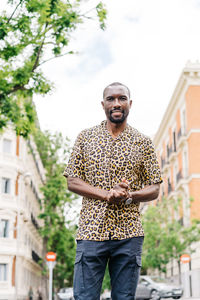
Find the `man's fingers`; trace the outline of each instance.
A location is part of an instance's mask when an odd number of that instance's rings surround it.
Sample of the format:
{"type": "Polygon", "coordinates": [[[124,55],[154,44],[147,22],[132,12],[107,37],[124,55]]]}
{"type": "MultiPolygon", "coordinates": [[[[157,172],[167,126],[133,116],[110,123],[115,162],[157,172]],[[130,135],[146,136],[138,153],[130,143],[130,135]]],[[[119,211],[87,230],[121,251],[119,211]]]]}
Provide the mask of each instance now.
{"type": "Polygon", "coordinates": [[[128,186],[128,181],[124,178],[122,178],[122,182],[126,183],[128,186]]]}
{"type": "Polygon", "coordinates": [[[121,182],[117,185],[122,188],[128,189],[128,184],[124,182],[121,182]]]}
{"type": "Polygon", "coordinates": [[[127,191],[125,190],[115,190],[113,189],[109,191],[108,196],[107,198],[109,203],[117,204],[127,199],[128,195],[127,191]]]}

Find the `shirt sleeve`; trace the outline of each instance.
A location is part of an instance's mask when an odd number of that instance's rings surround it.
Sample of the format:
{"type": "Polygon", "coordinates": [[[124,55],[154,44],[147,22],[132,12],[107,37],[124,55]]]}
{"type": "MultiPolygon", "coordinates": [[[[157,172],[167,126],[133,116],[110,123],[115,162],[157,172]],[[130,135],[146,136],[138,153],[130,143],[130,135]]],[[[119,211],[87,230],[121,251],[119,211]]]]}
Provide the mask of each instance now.
{"type": "Polygon", "coordinates": [[[77,177],[83,180],[85,180],[84,162],[83,143],[83,137],[82,133],[80,133],[77,138],[73,147],[68,163],[64,171],[63,175],[66,177],[77,177]]]}
{"type": "Polygon", "coordinates": [[[154,146],[150,138],[147,138],[144,143],[144,145],[142,153],[142,173],[141,171],[142,183],[145,185],[150,185],[158,183],[162,183],[163,179],[162,181],[161,173],[154,146]]]}

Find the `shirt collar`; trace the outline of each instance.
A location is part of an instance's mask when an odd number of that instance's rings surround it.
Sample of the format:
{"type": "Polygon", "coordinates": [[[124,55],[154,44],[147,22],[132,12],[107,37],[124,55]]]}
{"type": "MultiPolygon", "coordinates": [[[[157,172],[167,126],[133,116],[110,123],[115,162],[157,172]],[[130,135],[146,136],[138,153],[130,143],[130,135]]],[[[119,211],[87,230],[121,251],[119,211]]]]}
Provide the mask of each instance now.
{"type": "Polygon", "coordinates": [[[120,138],[129,132],[130,128],[130,126],[131,125],[127,124],[124,130],[115,138],[113,138],[109,131],[108,130],[106,124],[107,126],[107,121],[105,120],[101,122],[101,127],[102,127],[104,131],[107,136],[114,140],[115,139],[115,140],[120,138]]]}

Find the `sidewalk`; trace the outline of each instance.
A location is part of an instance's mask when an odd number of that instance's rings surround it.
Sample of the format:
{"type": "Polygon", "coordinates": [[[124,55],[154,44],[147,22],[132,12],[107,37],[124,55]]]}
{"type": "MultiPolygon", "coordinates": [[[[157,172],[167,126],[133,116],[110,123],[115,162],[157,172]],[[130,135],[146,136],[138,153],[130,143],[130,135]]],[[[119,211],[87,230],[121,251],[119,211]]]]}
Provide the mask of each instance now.
{"type": "Polygon", "coordinates": [[[200,296],[199,298],[188,297],[190,298],[186,298],[182,297],[184,298],[180,298],[180,300],[200,300],[200,296]]]}

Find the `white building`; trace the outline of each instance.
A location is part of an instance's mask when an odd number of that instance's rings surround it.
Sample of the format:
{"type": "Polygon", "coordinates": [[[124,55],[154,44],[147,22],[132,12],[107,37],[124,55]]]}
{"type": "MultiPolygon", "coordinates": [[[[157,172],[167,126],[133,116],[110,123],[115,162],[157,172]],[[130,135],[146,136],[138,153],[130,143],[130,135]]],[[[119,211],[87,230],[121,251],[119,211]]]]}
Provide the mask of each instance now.
{"type": "Polygon", "coordinates": [[[21,137],[17,136],[13,130],[9,129],[0,135],[0,299],[4,300],[17,299],[27,299],[29,288],[32,287],[34,294],[36,300],[37,290],[41,289],[43,293],[43,299],[46,299],[45,294],[46,281],[41,274],[41,267],[39,263],[40,258],[44,258],[43,241],[38,231],[42,221],[36,217],[40,214],[40,203],[42,196],[39,188],[44,184],[45,176],[45,171],[33,141],[26,141],[21,137]]]}

